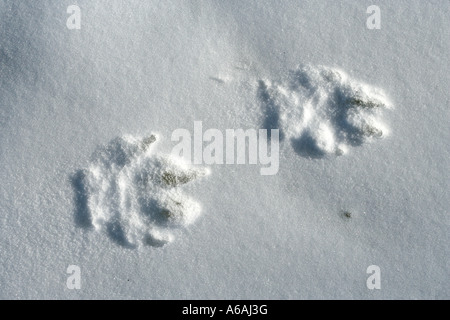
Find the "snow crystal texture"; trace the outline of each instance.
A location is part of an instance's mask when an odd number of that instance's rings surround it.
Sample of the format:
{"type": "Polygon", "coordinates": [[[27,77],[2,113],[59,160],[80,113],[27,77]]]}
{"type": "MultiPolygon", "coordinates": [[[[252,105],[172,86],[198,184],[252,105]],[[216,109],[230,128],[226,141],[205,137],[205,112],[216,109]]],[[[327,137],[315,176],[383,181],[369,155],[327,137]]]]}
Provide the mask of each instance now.
{"type": "Polygon", "coordinates": [[[0,299],[263,299],[450,299],[450,246],[450,155],[449,104],[450,0],[409,0],[372,2],[348,0],[149,1],[97,0],[58,1],[0,0],[0,299]],[[260,176],[260,165],[211,165],[212,176],[188,181],[176,172],[201,172],[167,156],[173,146],[170,140],[142,141],[154,131],[167,138],[178,128],[191,130],[195,121],[202,121],[204,128],[227,129],[280,128],[285,138],[280,145],[280,166],[276,176],[260,176]],[[77,4],[81,11],[81,30],[67,30],[67,6],[77,4]],[[369,290],[366,285],[368,265],[381,267],[381,290],[369,290]],[[81,290],[72,290],[65,286],[71,264],[81,268],[81,290]],[[381,7],[381,30],[366,27],[369,4],[381,7]],[[156,249],[152,244],[167,243],[167,238],[175,241],[156,249]],[[346,156],[335,156],[339,149],[347,148],[346,156]],[[364,124],[374,127],[362,135],[364,124]]]}

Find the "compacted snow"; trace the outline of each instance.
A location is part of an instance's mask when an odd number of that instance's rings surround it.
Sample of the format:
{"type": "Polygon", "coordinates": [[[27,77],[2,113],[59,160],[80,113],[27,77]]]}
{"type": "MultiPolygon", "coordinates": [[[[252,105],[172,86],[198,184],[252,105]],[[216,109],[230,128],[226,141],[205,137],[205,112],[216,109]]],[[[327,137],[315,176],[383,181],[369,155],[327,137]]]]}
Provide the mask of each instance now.
{"type": "Polygon", "coordinates": [[[10,299],[449,299],[449,286],[449,186],[450,158],[449,101],[450,1],[352,1],[312,0],[142,1],[99,0],[93,1],[5,0],[0,3],[0,299],[10,299]],[[174,155],[172,133],[179,128],[192,133],[193,142],[205,147],[210,143],[193,135],[200,122],[204,133],[210,128],[225,135],[227,130],[279,129],[279,165],[274,175],[261,175],[262,163],[199,164],[174,155]],[[371,4],[380,7],[380,29],[369,29],[366,24],[371,4]],[[72,5],[80,7],[80,29],[67,27],[72,5]],[[66,286],[75,266],[79,267],[80,289],[66,286]],[[376,289],[367,284],[373,270],[380,270],[376,289]]]}

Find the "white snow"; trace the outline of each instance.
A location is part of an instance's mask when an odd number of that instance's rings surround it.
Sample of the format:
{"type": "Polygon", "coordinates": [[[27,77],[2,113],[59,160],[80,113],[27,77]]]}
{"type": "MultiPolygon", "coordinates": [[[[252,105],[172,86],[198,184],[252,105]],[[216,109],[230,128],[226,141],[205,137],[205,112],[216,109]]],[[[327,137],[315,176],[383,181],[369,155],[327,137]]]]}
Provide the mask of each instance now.
{"type": "Polygon", "coordinates": [[[446,0],[371,1],[295,0],[159,1],[77,0],[81,13],[81,30],[69,30],[66,26],[68,1],[0,1],[0,299],[137,299],[449,299],[450,154],[449,103],[450,2],[446,0]],[[258,129],[278,126],[284,137],[280,145],[280,166],[277,175],[261,177],[259,165],[233,165],[189,166],[169,156],[173,147],[170,134],[179,127],[193,131],[194,121],[202,121],[205,128],[228,129],[258,129]],[[367,7],[376,3],[381,9],[381,30],[366,29],[367,7]],[[71,264],[81,267],[81,290],[66,288],[67,269],[71,264]],[[381,289],[369,290],[366,285],[368,266],[381,267],[381,289]],[[161,183],[165,172],[173,173],[167,181],[193,174],[199,179],[170,188],[161,183]],[[334,100],[332,93],[337,92],[353,106],[334,100]],[[144,142],[156,132],[157,144],[144,142]],[[311,84],[291,83],[308,78],[311,84]],[[340,113],[345,122],[335,121],[340,113]]]}

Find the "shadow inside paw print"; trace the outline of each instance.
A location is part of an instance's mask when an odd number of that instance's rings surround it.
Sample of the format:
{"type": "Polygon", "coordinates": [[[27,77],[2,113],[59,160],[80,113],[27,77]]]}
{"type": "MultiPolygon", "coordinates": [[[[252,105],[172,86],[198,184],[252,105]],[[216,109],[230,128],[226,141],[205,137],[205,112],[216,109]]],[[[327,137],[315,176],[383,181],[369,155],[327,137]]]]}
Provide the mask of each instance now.
{"type": "Polygon", "coordinates": [[[157,153],[153,149],[157,138],[154,134],[147,138],[141,139],[128,136],[114,139],[108,145],[100,147],[94,152],[91,163],[88,169],[79,171],[71,178],[72,186],[75,192],[75,221],[77,226],[84,228],[93,227],[97,230],[102,231],[114,242],[126,248],[135,248],[141,245],[147,245],[159,247],[173,240],[173,230],[189,226],[199,216],[201,209],[199,204],[181,191],[182,186],[208,174],[207,170],[187,165],[166,155],[157,153]]]}
{"type": "Polygon", "coordinates": [[[77,227],[88,229],[88,228],[92,227],[92,222],[88,204],[88,198],[86,176],[86,170],[78,170],[70,179],[72,187],[74,191],[74,201],[75,205],[74,220],[77,227]]]}
{"type": "Polygon", "coordinates": [[[268,139],[272,138],[271,137],[271,129],[279,129],[279,137],[280,141],[284,140],[284,133],[280,125],[280,106],[273,99],[270,93],[267,85],[264,81],[260,80],[259,83],[258,93],[258,97],[260,101],[264,116],[262,127],[263,129],[267,129],[268,139]]]}
{"type": "Polygon", "coordinates": [[[320,158],[329,154],[342,155],[346,153],[349,147],[360,146],[368,141],[381,138],[386,135],[387,130],[380,120],[381,110],[391,107],[382,91],[351,79],[342,71],[325,67],[318,67],[306,66],[290,72],[286,78],[279,82],[259,81],[258,96],[263,112],[262,128],[277,128],[289,139],[294,151],[299,155],[310,158],[320,158]]]}
{"type": "Polygon", "coordinates": [[[322,158],[327,154],[319,147],[317,142],[308,132],[304,132],[299,138],[291,138],[291,145],[296,153],[304,157],[315,158],[322,158]]]}

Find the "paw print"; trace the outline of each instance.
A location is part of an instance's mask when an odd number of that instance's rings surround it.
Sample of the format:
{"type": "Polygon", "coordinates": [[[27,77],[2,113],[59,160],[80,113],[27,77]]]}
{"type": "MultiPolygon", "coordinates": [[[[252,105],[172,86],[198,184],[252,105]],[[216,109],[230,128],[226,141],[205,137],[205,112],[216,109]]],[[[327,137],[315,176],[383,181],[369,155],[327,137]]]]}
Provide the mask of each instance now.
{"type": "Polygon", "coordinates": [[[258,95],[264,114],[263,127],[269,129],[280,128],[280,137],[289,139],[296,153],[309,158],[319,158],[329,154],[341,155],[346,153],[351,146],[359,146],[366,142],[382,138],[389,132],[380,119],[383,109],[390,108],[390,104],[382,91],[351,79],[342,71],[325,67],[318,67],[306,66],[293,71],[281,82],[259,81],[258,95]]]}
{"type": "Polygon", "coordinates": [[[129,136],[116,138],[107,145],[101,147],[94,153],[91,164],[88,169],[84,170],[83,177],[76,185],[79,193],[81,188],[86,195],[78,200],[85,198],[86,204],[80,207],[87,209],[82,214],[86,215],[87,210],[92,225],[96,230],[103,231],[115,242],[125,247],[133,248],[141,245],[162,246],[174,239],[174,231],[192,224],[200,214],[202,206],[182,191],[182,187],[208,174],[208,170],[187,165],[167,155],[158,153],[154,151],[157,135],[152,135],[142,139],[129,136]]]}

